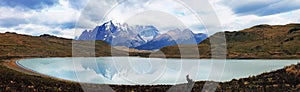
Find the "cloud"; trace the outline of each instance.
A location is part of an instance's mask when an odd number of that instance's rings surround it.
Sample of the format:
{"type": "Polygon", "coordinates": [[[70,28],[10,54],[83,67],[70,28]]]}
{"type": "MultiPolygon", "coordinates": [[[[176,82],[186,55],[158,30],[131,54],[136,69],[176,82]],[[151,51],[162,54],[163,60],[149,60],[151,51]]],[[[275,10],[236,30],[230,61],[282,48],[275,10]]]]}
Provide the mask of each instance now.
{"type": "MultiPolygon", "coordinates": [[[[290,23],[299,23],[300,21],[299,22],[300,17],[296,17],[300,14],[300,9],[287,12],[280,13],[266,16],[261,16],[253,14],[243,14],[245,15],[236,14],[234,10],[231,9],[233,8],[226,6],[228,5],[224,5],[224,1],[222,0],[212,0],[214,1],[210,1],[210,2],[213,6],[217,15],[218,15],[220,21],[223,27],[223,31],[236,31],[251,27],[257,25],[261,24],[278,25],[284,25],[290,23]]],[[[244,6],[244,3],[240,1],[242,7],[243,4],[244,6]]],[[[235,3],[237,4],[240,2],[237,2],[235,3]]],[[[246,4],[248,3],[245,0],[246,4]]],[[[234,7],[238,7],[236,6],[231,6],[234,7]]]]}
{"type": "MultiPolygon", "coordinates": [[[[143,1],[135,0],[128,0],[128,1],[120,3],[109,12],[105,18],[106,21],[113,20],[114,22],[121,23],[127,23],[131,25],[152,25],[156,26],[159,30],[164,32],[177,28],[184,29],[189,28],[193,31],[195,32],[199,32],[201,31],[198,27],[190,28],[192,26],[198,25],[202,26],[202,22],[196,17],[196,15],[180,2],[179,1],[167,0],[141,0],[143,1]]],[[[198,11],[200,12],[204,12],[206,13],[205,9],[201,9],[204,11],[198,11]]]]}
{"type": "Polygon", "coordinates": [[[130,25],[152,25],[160,29],[157,29],[163,33],[169,31],[171,29],[180,28],[182,29],[187,28],[180,20],[170,14],[164,12],[156,11],[147,11],[140,13],[133,16],[127,19],[126,22],[127,23],[130,25]]]}
{"type": "Polygon", "coordinates": [[[195,32],[207,33],[205,29],[209,28],[208,33],[212,34],[221,30],[214,30],[214,28],[218,29],[215,22],[211,20],[219,20],[222,25],[224,31],[239,30],[260,24],[276,24],[299,23],[300,19],[300,12],[299,5],[297,5],[300,1],[294,0],[265,0],[261,1],[255,0],[245,0],[241,2],[237,0],[209,0],[210,3],[215,11],[206,8],[211,6],[205,3],[198,3],[206,0],[192,0],[186,1],[199,6],[199,10],[195,11],[191,11],[179,1],[169,0],[93,0],[25,0],[0,0],[0,32],[10,31],[25,34],[34,35],[38,35],[46,33],[69,38],[73,38],[75,33],[76,37],[82,33],[85,29],[90,30],[108,20],[113,20],[114,22],[123,23],[127,22],[134,25],[154,25],[163,31],[168,31],[169,29],[180,28],[188,28],[195,32]],[[193,13],[197,13],[200,17],[200,21],[198,18],[199,17],[193,13]],[[213,17],[216,13],[218,18],[213,17]]]}
{"type": "Polygon", "coordinates": [[[11,7],[14,8],[29,9],[35,9],[39,10],[44,8],[53,6],[54,5],[58,4],[58,0],[1,0],[0,3],[1,6],[11,7]]]}
{"type": "MultiPolygon", "coordinates": [[[[77,22],[77,27],[82,28],[91,29],[98,25],[99,25],[104,22],[103,20],[106,14],[107,13],[108,13],[110,9],[114,7],[117,3],[117,1],[115,0],[89,0],[85,7],[81,11],[80,16],[77,22]]],[[[72,7],[74,7],[73,5],[72,7]]]]}
{"type": "Polygon", "coordinates": [[[243,2],[242,2],[238,0],[228,0],[230,1],[225,0],[227,1],[222,1],[224,5],[231,8],[234,12],[235,13],[239,15],[248,15],[252,14],[253,15],[264,16],[276,14],[287,12],[295,10],[300,9],[300,7],[299,5],[300,1],[298,0],[243,0],[243,2]]]}
{"type": "Polygon", "coordinates": [[[27,34],[35,36],[38,36],[44,34],[50,34],[55,35],[61,37],[70,38],[74,38],[74,29],[63,29],[59,27],[52,27],[44,25],[34,24],[21,24],[19,25],[14,27],[6,28],[1,28],[0,26],[0,32],[8,32],[6,31],[12,32],[16,32],[20,34],[27,34]]]}
{"type": "Polygon", "coordinates": [[[75,26],[77,19],[79,15],[79,11],[76,11],[66,7],[62,6],[54,6],[56,7],[52,7],[45,10],[37,11],[21,11],[17,9],[13,8],[6,8],[0,7],[0,13],[1,11],[0,18],[0,27],[12,27],[17,26],[21,24],[30,24],[28,23],[35,24],[40,24],[54,27],[59,26],[62,28],[75,28],[75,26]]]}
{"type": "Polygon", "coordinates": [[[5,31],[15,32],[23,34],[33,35],[50,34],[68,38],[73,38],[74,36],[74,31],[76,26],[76,22],[79,16],[80,12],[79,10],[74,9],[69,6],[69,2],[66,0],[59,0],[58,2],[59,4],[54,5],[50,7],[42,9],[25,11],[21,10],[17,7],[14,7],[0,6],[0,32],[7,32],[5,31]]]}

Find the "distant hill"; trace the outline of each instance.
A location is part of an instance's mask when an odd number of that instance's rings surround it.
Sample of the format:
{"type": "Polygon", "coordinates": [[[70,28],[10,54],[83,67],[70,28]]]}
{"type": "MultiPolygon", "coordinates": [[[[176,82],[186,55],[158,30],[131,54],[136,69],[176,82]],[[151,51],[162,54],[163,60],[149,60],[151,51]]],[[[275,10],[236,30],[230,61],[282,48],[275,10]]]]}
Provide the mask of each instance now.
{"type": "MultiPolygon", "coordinates": [[[[46,34],[39,36],[32,36],[13,33],[7,32],[5,33],[0,33],[0,57],[71,57],[72,55],[72,42],[80,44],[88,44],[88,41],[74,41],[71,39],[67,39],[54,36],[46,34]]],[[[97,41],[96,40],[95,45],[96,56],[110,56],[111,54],[111,46],[106,43],[102,41],[97,41]]],[[[125,53],[121,51],[117,51],[115,52],[119,52],[114,54],[124,55],[125,53]]],[[[92,47],[93,46],[89,47],[81,47],[87,49],[92,47]]],[[[80,52],[85,52],[82,48],[82,50],[77,51],[80,52]]],[[[80,46],[84,46],[86,45],[82,45],[80,46]]],[[[90,53],[88,52],[86,52],[86,53],[90,53]]]]}
{"type": "MultiPolygon", "coordinates": [[[[286,25],[259,25],[239,31],[226,31],[225,33],[227,49],[227,54],[228,52],[227,58],[300,58],[300,24],[288,24],[286,25]]],[[[198,44],[199,53],[201,58],[210,58],[211,56],[211,51],[210,40],[212,37],[216,38],[220,38],[219,35],[221,33],[216,33],[205,40],[198,44]]],[[[170,46],[160,49],[166,56],[171,57],[180,57],[180,52],[178,48],[178,46],[170,46]]]]}

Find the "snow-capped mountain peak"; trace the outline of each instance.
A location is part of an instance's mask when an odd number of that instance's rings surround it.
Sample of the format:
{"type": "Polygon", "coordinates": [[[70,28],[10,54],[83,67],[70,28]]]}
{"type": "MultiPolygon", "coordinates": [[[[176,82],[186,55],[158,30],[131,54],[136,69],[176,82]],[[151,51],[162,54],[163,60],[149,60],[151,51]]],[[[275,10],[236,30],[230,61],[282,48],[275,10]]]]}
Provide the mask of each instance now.
{"type": "Polygon", "coordinates": [[[114,23],[111,21],[109,21],[100,26],[98,26],[93,30],[89,32],[86,31],[82,33],[78,40],[102,40],[107,42],[113,46],[119,46],[136,47],[146,43],[148,41],[154,39],[152,38],[156,36],[159,34],[157,29],[153,26],[142,26],[138,25],[134,26],[130,26],[126,23],[120,24],[122,23],[114,23]],[[88,35],[94,35],[92,34],[96,34],[96,37],[91,37],[88,35]]]}
{"type": "Polygon", "coordinates": [[[205,34],[194,34],[191,30],[187,29],[181,30],[177,28],[169,31],[167,33],[161,34],[160,34],[158,29],[155,27],[151,25],[147,25],[145,26],[141,25],[137,25],[131,26],[126,23],[120,24],[122,23],[114,23],[111,21],[107,21],[109,22],[104,23],[100,26],[95,27],[93,30],[89,31],[86,30],[82,32],[82,33],[78,38],[77,40],[102,40],[108,43],[113,46],[126,46],[126,47],[139,49],[148,50],[159,49],[165,46],[168,46],[178,44],[195,44],[201,41],[207,37],[205,34]]]}

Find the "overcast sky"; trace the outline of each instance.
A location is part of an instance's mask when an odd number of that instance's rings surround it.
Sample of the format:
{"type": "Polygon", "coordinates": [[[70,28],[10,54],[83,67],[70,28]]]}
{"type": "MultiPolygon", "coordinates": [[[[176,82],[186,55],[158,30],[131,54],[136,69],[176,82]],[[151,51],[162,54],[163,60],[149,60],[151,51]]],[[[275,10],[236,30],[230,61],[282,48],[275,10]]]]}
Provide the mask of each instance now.
{"type": "MultiPolygon", "coordinates": [[[[255,25],[262,24],[281,25],[291,23],[300,23],[300,4],[299,6],[300,0],[243,0],[242,2],[239,0],[209,0],[209,4],[196,2],[197,0],[190,0],[190,2],[194,2],[202,9],[196,10],[191,9],[188,5],[176,0],[130,0],[126,1],[118,0],[45,0],[0,0],[0,33],[6,32],[6,31],[32,35],[50,34],[62,37],[74,38],[74,34],[77,35],[82,31],[86,29],[93,29],[95,26],[100,25],[104,22],[111,20],[116,23],[127,23],[131,25],[154,25],[162,32],[163,32],[176,28],[182,28],[180,29],[188,28],[195,32],[200,32],[204,33],[207,32],[206,27],[214,27],[213,23],[202,23],[205,22],[210,22],[205,18],[218,19],[221,25],[223,31],[234,31],[244,29],[255,25]],[[217,17],[209,17],[216,13],[217,17]],[[202,16],[204,16],[204,20],[202,16]]],[[[221,30],[207,30],[214,32],[221,30]]]]}

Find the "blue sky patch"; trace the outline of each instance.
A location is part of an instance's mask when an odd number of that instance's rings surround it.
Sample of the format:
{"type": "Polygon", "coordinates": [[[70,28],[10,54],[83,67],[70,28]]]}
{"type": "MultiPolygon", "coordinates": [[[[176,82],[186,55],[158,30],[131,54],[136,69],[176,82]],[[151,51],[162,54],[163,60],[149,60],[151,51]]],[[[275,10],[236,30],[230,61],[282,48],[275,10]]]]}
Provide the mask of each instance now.
{"type": "Polygon", "coordinates": [[[3,27],[8,28],[17,26],[21,24],[25,24],[29,22],[28,21],[24,19],[18,18],[6,18],[4,19],[0,19],[0,27],[3,27]]]}
{"type": "Polygon", "coordinates": [[[58,0],[1,0],[0,3],[1,6],[5,6],[15,8],[17,7],[25,9],[33,9],[37,10],[42,9],[46,7],[50,7],[59,3],[58,0]]]}
{"type": "Polygon", "coordinates": [[[234,13],[238,15],[249,15],[266,16],[271,15],[288,12],[295,10],[300,9],[300,5],[296,4],[300,2],[296,0],[258,0],[245,0],[241,3],[237,3],[241,1],[237,0],[233,0],[228,2],[227,1],[223,1],[223,4],[228,7],[231,8],[234,13]],[[247,3],[244,3],[245,2],[247,3]]]}
{"type": "Polygon", "coordinates": [[[66,22],[68,23],[59,24],[60,28],[65,29],[71,29],[75,28],[76,24],[76,22],[66,22]]]}

